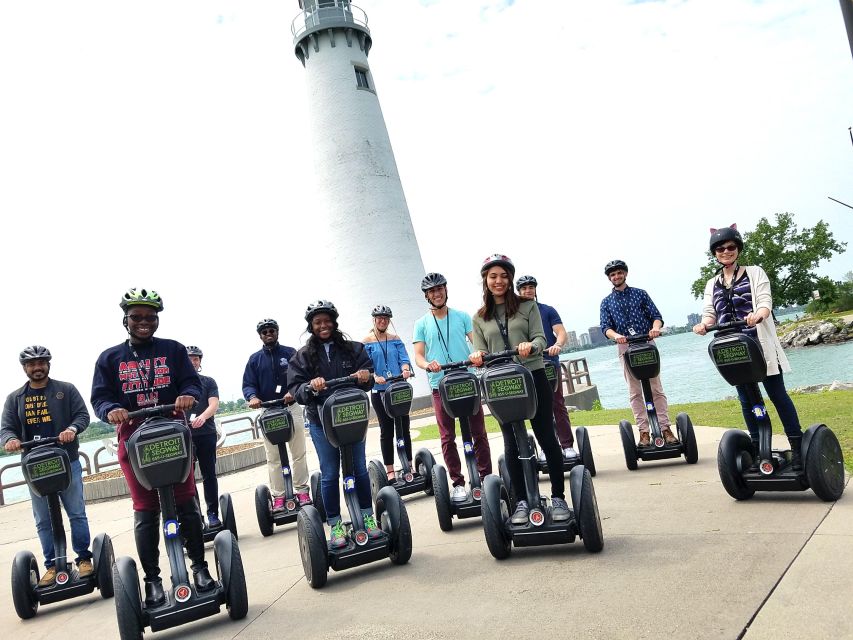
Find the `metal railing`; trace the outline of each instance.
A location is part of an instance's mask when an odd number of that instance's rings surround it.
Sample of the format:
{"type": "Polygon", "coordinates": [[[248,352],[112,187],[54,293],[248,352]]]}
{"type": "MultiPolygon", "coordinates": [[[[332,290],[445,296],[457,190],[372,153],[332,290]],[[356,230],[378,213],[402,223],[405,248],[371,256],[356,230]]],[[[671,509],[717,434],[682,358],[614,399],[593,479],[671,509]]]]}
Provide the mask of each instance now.
{"type": "Polygon", "coordinates": [[[561,361],[562,377],[564,388],[564,395],[576,392],[575,385],[591,386],[591,379],[587,363],[586,358],[579,358],[565,361],[561,361]]]}
{"type": "Polygon", "coordinates": [[[359,7],[350,4],[348,0],[328,0],[324,2],[320,2],[309,10],[305,10],[296,16],[292,22],[291,29],[294,41],[307,31],[327,27],[344,26],[349,23],[367,29],[368,21],[366,12],[359,7]]]}

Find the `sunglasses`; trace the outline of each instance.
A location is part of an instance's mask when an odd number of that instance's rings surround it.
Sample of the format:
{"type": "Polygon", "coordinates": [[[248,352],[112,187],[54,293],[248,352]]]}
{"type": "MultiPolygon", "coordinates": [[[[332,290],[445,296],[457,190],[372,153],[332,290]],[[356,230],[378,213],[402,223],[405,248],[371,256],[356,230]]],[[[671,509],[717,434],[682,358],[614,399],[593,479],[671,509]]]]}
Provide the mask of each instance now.
{"type": "Polygon", "coordinates": [[[136,323],[141,323],[145,322],[150,323],[154,323],[158,321],[158,316],[153,314],[148,315],[130,314],[127,317],[131,320],[136,323]]]}
{"type": "Polygon", "coordinates": [[[737,245],[733,244],[726,245],[721,245],[714,248],[715,253],[732,252],[738,249],[737,245]]]}
{"type": "Polygon", "coordinates": [[[275,334],[279,331],[278,330],[273,328],[268,328],[270,329],[262,329],[259,333],[262,335],[271,335],[275,334]]]}

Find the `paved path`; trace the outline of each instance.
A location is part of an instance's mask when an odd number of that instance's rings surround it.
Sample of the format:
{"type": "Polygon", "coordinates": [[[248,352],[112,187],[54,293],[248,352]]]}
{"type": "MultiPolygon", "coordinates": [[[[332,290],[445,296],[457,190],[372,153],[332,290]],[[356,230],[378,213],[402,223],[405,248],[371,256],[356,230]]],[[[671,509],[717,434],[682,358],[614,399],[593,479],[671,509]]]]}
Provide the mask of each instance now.
{"type": "MultiPolygon", "coordinates": [[[[294,525],[279,527],[270,539],[260,536],[254,514],[253,487],[266,481],[264,466],[221,478],[221,487],[235,499],[241,549],[248,580],[250,607],[247,619],[233,622],[224,614],[154,635],[158,638],[253,639],[338,637],[384,639],[577,637],[582,638],[853,638],[853,499],[849,495],[834,505],[821,502],[812,493],[762,494],[738,504],[723,491],[716,471],[716,447],[723,430],[697,427],[700,463],[690,467],[682,461],[640,462],[640,471],[627,472],[616,427],[591,427],[590,434],[598,471],[595,481],[606,544],[601,554],[588,554],[580,544],[514,550],[508,561],[496,562],[488,553],[479,519],[455,522],[452,533],[439,530],[432,497],[412,496],[405,498],[413,528],[414,552],[410,564],[399,568],[386,561],[331,575],[325,588],[315,592],[304,581],[294,525]]],[[[117,632],[113,601],[93,595],[40,608],[37,618],[22,623],[11,606],[9,571],[14,553],[21,549],[39,550],[28,502],[0,508],[0,599],[3,603],[0,626],[12,638],[116,638],[117,632]]],[[[106,530],[112,537],[117,555],[135,555],[128,499],[89,505],[92,534],[106,530]]],[[[378,429],[369,430],[368,457],[378,457],[378,429]]],[[[494,459],[502,448],[499,434],[491,434],[494,459]]],[[[440,459],[438,441],[425,443],[440,459]]]]}

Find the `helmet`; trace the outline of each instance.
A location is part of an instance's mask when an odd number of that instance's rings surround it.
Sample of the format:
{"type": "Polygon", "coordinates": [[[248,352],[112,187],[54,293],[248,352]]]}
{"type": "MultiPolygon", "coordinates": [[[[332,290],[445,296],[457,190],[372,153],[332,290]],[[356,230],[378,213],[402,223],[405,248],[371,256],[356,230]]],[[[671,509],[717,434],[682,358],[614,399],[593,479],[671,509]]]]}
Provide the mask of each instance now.
{"type": "Polygon", "coordinates": [[[535,277],[529,275],[525,275],[520,277],[516,282],[516,289],[519,290],[524,286],[531,285],[537,288],[538,283],[535,277]]]}
{"type": "Polygon", "coordinates": [[[743,251],[744,245],[742,237],[739,231],[733,227],[724,227],[722,228],[712,230],[709,245],[709,249],[712,254],[714,253],[715,246],[722,243],[730,240],[735,242],[738,247],[739,252],[743,251]]]}
{"type": "Polygon", "coordinates": [[[53,358],[50,352],[46,347],[39,345],[33,345],[25,348],[19,355],[19,361],[21,365],[29,361],[38,360],[45,360],[49,361],[53,358]]]}
{"type": "Polygon", "coordinates": [[[186,346],[186,349],[188,356],[196,356],[202,359],[203,355],[202,350],[197,346],[191,346],[186,346]]]}
{"type": "Polygon", "coordinates": [[[421,285],[422,292],[425,292],[431,288],[447,284],[447,280],[442,274],[435,272],[428,273],[422,280],[421,285]]]}
{"type": "Polygon", "coordinates": [[[263,328],[272,328],[278,331],[279,326],[276,320],[268,318],[262,320],[257,323],[256,330],[259,334],[263,328]]]}
{"type": "Polygon", "coordinates": [[[392,310],[388,306],[380,304],[374,307],[371,313],[373,317],[381,316],[385,316],[390,318],[393,317],[392,310]]]}
{"type": "Polygon", "coordinates": [[[620,269],[628,273],[628,267],[624,260],[616,259],[612,260],[605,265],[604,272],[606,276],[609,276],[611,272],[620,269]]]}
{"type": "Polygon", "coordinates": [[[157,311],[162,311],[164,307],[162,299],[156,291],[144,289],[130,288],[124,293],[120,302],[121,307],[125,312],[130,306],[141,305],[152,307],[157,311]]]}
{"type": "Polygon", "coordinates": [[[515,267],[511,260],[508,256],[501,254],[492,254],[485,259],[481,267],[481,275],[484,275],[491,268],[495,266],[501,266],[505,268],[511,277],[513,277],[515,272],[515,267]]]}
{"type": "Polygon", "coordinates": [[[337,319],[339,314],[333,303],[327,300],[323,300],[321,299],[309,304],[305,313],[305,320],[310,323],[313,317],[318,314],[323,313],[330,315],[333,321],[337,319]]]}

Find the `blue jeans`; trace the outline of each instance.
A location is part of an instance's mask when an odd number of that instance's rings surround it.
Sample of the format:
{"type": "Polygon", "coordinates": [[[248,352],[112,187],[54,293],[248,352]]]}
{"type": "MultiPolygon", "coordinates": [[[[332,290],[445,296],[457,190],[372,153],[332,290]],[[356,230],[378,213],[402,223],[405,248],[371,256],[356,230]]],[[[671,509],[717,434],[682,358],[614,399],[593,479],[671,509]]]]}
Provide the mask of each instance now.
{"type": "MultiPolygon", "coordinates": [[[[803,434],[796,409],[785,388],[782,373],[764,378],[763,385],[767,395],[773,404],[783,425],[785,433],[789,438],[802,437],[803,434]]],[[[738,385],[736,387],[744,418],[749,430],[750,436],[754,441],[758,441],[758,422],[752,411],[752,406],[746,392],[746,385],[738,385]]]]}
{"type": "MultiPolygon", "coordinates": [[[[341,520],[340,509],[340,475],[341,461],[340,450],[330,444],[326,438],[321,426],[313,423],[307,423],[312,440],[320,461],[321,479],[321,492],[328,523],[332,525],[341,520]]],[[[356,490],[359,503],[363,513],[372,513],[372,501],[369,477],[367,470],[365,445],[363,441],[351,446],[352,450],[356,490]]]]}
{"type": "MultiPolygon", "coordinates": [[[[70,523],[72,547],[77,555],[76,562],[92,558],[92,554],[89,550],[90,542],[90,534],[83,496],[82,475],[81,465],[79,459],[71,462],[71,482],[68,488],[59,494],[61,502],[64,507],[70,523]]],[[[55,554],[48,501],[46,497],[41,497],[30,491],[32,508],[38,534],[45,559],[45,566],[49,568],[55,565],[55,554]]]]}

